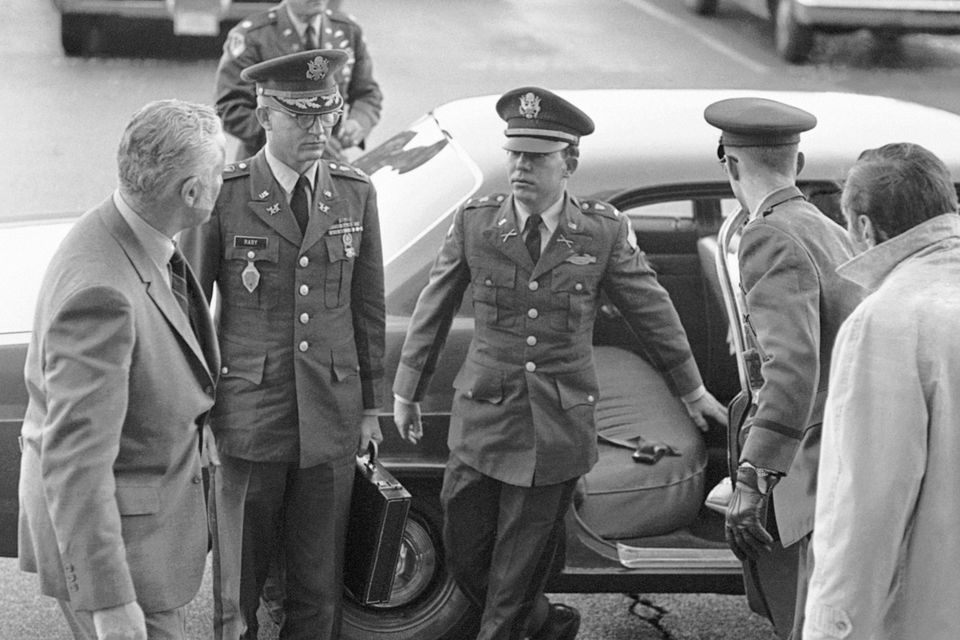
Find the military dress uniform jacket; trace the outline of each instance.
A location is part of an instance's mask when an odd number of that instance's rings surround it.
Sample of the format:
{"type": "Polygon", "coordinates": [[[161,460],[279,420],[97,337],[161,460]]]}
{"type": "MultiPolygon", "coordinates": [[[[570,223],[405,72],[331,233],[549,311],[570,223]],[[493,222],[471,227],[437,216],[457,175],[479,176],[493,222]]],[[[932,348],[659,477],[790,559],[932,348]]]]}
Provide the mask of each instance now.
{"type": "Polygon", "coordinates": [[[702,381],[672,302],[634,242],[628,220],[608,204],[567,197],[556,230],[535,266],[523,243],[511,196],[497,195],[470,201],[456,215],[411,319],[393,389],[398,396],[418,401],[424,395],[448,330],[467,286],[471,283],[476,329],[465,362],[456,377],[449,437],[450,452],[480,472],[503,482],[519,486],[555,484],[585,474],[597,460],[594,413],[599,394],[592,349],[593,328],[601,291],[606,292],[642,341],[642,346],[678,395],[697,389],[702,381]]]}
{"type": "Polygon", "coordinates": [[[210,220],[180,240],[208,297],[215,282],[220,298],[218,331],[222,356],[221,381],[211,419],[220,451],[231,456],[254,461],[297,462],[304,468],[348,455],[357,448],[362,410],[381,408],[385,317],[382,255],[375,190],[364,173],[347,165],[322,161],[306,234],[302,236],[293,213],[262,152],[249,161],[227,165],[223,187],[210,220]]]}
{"type": "Polygon", "coordinates": [[[772,193],[759,207],[760,214],[745,224],[739,247],[739,266],[749,320],[757,335],[764,381],[756,398],[757,406],[740,457],[757,466],[788,474],[774,489],[774,507],[782,544],[788,547],[812,530],[821,432],[833,344],[839,327],[866,294],[861,288],[836,274],[836,268],[853,256],[853,249],[843,229],[806,201],[798,188],[790,187],[772,193]]]}
{"type": "MultiPolygon", "coordinates": [[[[303,50],[303,44],[285,6],[281,4],[266,11],[255,14],[237,24],[228,35],[218,67],[215,94],[215,107],[222,120],[226,131],[239,139],[244,147],[238,158],[252,157],[265,144],[265,135],[255,115],[256,103],[255,85],[240,79],[242,69],[257,63],[303,50]]],[[[365,44],[360,26],[344,13],[328,10],[323,15],[319,44],[321,49],[343,49],[349,56],[345,65],[336,72],[337,85],[348,109],[347,117],[357,120],[368,133],[379,121],[382,103],[382,92],[373,77],[373,65],[365,44]]]]}
{"type": "Polygon", "coordinates": [[[199,449],[201,426],[212,404],[219,360],[213,325],[195,280],[192,288],[196,309],[196,334],[159,269],[110,199],[79,219],[49,264],[40,293],[24,372],[29,400],[22,428],[19,549],[20,568],[39,573],[41,592],[69,602],[75,610],[92,611],[137,601],[146,613],[168,611],[191,602],[200,587],[207,550],[207,531],[199,449]]]}

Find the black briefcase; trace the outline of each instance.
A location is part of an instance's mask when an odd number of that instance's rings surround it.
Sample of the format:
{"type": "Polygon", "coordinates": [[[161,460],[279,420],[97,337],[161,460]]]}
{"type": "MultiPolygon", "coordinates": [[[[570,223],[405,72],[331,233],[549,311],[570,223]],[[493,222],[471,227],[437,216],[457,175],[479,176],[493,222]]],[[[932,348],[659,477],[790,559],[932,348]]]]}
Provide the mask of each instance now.
{"type": "Polygon", "coordinates": [[[390,598],[411,498],[410,493],[385,469],[377,458],[376,447],[372,442],[368,454],[357,458],[357,462],[345,551],[344,584],[355,599],[364,604],[386,603],[390,598]]]}

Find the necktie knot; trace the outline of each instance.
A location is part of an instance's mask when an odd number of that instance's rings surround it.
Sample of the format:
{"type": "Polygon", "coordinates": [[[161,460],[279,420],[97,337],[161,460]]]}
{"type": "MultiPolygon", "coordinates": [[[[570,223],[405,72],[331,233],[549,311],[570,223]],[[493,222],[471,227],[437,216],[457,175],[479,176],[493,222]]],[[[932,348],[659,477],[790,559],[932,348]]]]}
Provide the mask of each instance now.
{"type": "Polygon", "coordinates": [[[538,214],[533,214],[527,218],[524,229],[524,241],[528,251],[535,265],[540,258],[540,249],[541,239],[540,224],[543,218],[538,214]]]}

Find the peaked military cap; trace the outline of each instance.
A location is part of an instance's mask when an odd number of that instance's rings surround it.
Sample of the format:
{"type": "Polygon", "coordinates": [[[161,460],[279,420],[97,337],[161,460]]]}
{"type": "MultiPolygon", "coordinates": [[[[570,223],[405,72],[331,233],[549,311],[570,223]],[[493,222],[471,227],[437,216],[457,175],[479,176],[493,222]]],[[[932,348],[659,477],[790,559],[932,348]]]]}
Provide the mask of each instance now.
{"type": "Polygon", "coordinates": [[[718,155],[722,158],[724,146],[780,146],[798,143],[800,139],[800,133],[814,128],[817,123],[816,117],[808,112],[793,106],[769,99],[749,97],[722,100],[709,105],[704,112],[705,121],[722,130],[718,155]]]}
{"type": "Polygon", "coordinates": [[[558,151],[572,144],[578,144],[581,136],[588,135],[594,131],[594,123],[589,116],[573,104],[549,91],[538,87],[523,87],[506,92],[496,103],[497,114],[507,123],[505,149],[513,151],[536,153],[548,153],[558,151]]]}
{"type": "Polygon", "coordinates": [[[256,83],[256,93],[278,108],[293,114],[313,115],[334,112],[342,109],[343,101],[334,74],[347,62],[348,54],[342,49],[304,51],[270,59],[245,68],[241,73],[242,80],[256,83]]]}

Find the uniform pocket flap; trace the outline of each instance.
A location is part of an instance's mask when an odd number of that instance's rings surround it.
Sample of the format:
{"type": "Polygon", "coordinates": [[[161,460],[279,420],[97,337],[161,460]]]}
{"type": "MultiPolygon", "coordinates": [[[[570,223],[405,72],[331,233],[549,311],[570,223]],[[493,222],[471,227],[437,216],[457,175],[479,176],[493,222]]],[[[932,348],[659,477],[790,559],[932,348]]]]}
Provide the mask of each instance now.
{"type": "Polygon", "coordinates": [[[596,375],[592,369],[556,376],[556,384],[561,407],[566,410],[579,405],[595,405],[599,396],[596,375]]]}
{"type": "Polygon", "coordinates": [[[516,281],[516,268],[511,266],[491,265],[480,264],[474,270],[474,278],[473,280],[475,288],[488,287],[495,287],[514,288],[516,281]]]}
{"type": "Polygon", "coordinates": [[[453,387],[462,392],[468,399],[496,404],[502,403],[504,395],[502,373],[492,369],[482,368],[477,365],[468,365],[461,369],[454,380],[453,387]]]}
{"type": "Polygon", "coordinates": [[[147,486],[117,486],[115,492],[116,499],[120,515],[125,516],[155,514],[160,510],[160,496],[158,488],[147,486]]]}
{"type": "Polygon", "coordinates": [[[332,359],[332,373],[335,381],[341,382],[351,377],[359,375],[359,365],[357,355],[353,349],[342,349],[338,350],[334,350],[331,355],[332,359]]]}
{"type": "Polygon", "coordinates": [[[222,357],[221,378],[241,378],[258,386],[262,381],[266,354],[243,350],[239,350],[226,341],[221,341],[222,357]]]}

